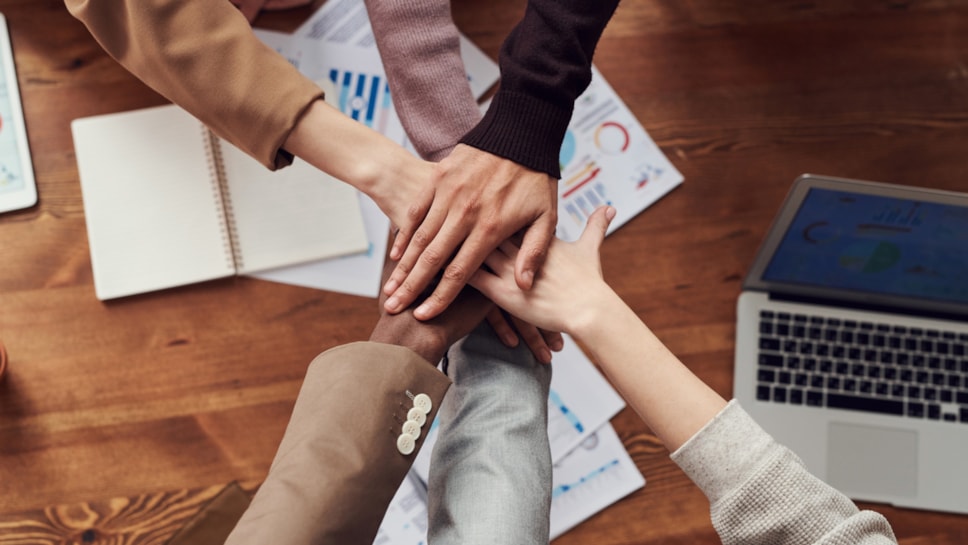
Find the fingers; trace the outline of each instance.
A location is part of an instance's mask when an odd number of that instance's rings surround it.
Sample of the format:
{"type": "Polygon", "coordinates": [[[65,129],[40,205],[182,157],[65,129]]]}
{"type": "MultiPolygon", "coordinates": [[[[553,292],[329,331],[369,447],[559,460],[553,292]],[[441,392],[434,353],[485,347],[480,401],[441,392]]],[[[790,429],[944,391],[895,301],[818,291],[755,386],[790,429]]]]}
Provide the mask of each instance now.
{"type": "Polygon", "coordinates": [[[495,310],[499,310],[493,303],[477,290],[471,287],[467,287],[460,292],[451,305],[439,316],[434,320],[417,322],[423,325],[430,325],[435,329],[443,331],[446,337],[446,342],[449,346],[469,333],[495,310]]]}
{"type": "Polygon", "coordinates": [[[604,206],[596,209],[589,217],[584,230],[579,239],[581,245],[588,245],[597,252],[604,238],[611,220],[615,217],[616,211],[614,207],[610,206],[604,206]]]}
{"type": "Polygon", "coordinates": [[[402,228],[397,230],[394,235],[390,252],[388,257],[393,261],[398,261],[407,247],[412,236],[412,233],[407,229],[402,228]]]}
{"type": "Polygon", "coordinates": [[[494,307],[487,315],[487,320],[492,327],[502,343],[511,348],[516,347],[519,343],[519,339],[502,311],[498,307],[494,307]]]}
{"type": "MultiPolygon", "coordinates": [[[[486,227],[478,223],[470,234],[460,245],[463,237],[453,236],[452,240],[453,246],[461,245],[459,250],[445,269],[439,283],[432,294],[415,309],[414,314],[418,319],[424,320],[432,318],[444,310],[488,256],[506,235],[492,228],[486,227]]],[[[427,274],[432,263],[422,257],[410,275],[427,274]]],[[[433,252],[436,242],[423,253],[439,255],[439,252],[433,252]]],[[[446,227],[438,238],[452,237],[446,227]]],[[[454,228],[453,233],[461,232],[454,228]]],[[[410,281],[408,279],[402,288],[410,281]]]]}
{"type": "Polygon", "coordinates": [[[428,191],[424,192],[418,200],[407,207],[405,224],[399,225],[392,244],[389,254],[390,259],[394,261],[400,260],[408,246],[413,235],[417,228],[420,227],[432,205],[433,195],[432,186],[428,191]]]}
{"type": "MultiPolygon", "coordinates": [[[[408,275],[427,246],[434,240],[446,218],[446,212],[433,208],[412,236],[406,236],[408,244],[399,260],[396,268],[384,286],[384,292],[388,295],[392,295],[408,275]]],[[[400,237],[405,230],[401,229],[397,236],[400,237]]],[[[392,250],[389,258],[394,259],[392,250]]]]}
{"type": "Polygon", "coordinates": [[[546,343],[551,349],[553,351],[557,352],[562,350],[564,346],[564,342],[562,334],[558,332],[547,331],[543,329],[539,329],[546,343]]]}
{"type": "Polygon", "coordinates": [[[535,275],[545,260],[549,246],[553,237],[556,226],[556,218],[555,214],[546,213],[528,228],[523,238],[520,250],[517,255],[515,269],[515,279],[519,287],[524,290],[528,290],[532,287],[535,275]]]}
{"type": "Polygon", "coordinates": [[[468,281],[468,284],[481,292],[484,296],[493,301],[500,306],[499,298],[494,297],[498,292],[501,281],[499,277],[492,273],[483,269],[478,269],[471,277],[468,281]]]}
{"type": "Polygon", "coordinates": [[[385,304],[385,309],[391,313],[396,313],[408,307],[427,286],[442,266],[445,259],[459,243],[461,237],[440,232],[446,218],[446,212],[440,213],[432,209],[410,240],[406,250],[383,287],[383,293],[389,296],[385,304]],[[450,243],[450,249],[445,248],[450,243]],[[441,252],[448,252],[442,256],[441,252]]]}
{"type": "MultiPolygon", "coordinates": [[[[412,231],[394,226],[392,232],[390,249],[387,255],[386,263],[381,278],[381,285],[386,286],[390,279],[395,268],[395,263],[398,263],[412,236],[412,231]],[[386,267],[388,263],[393,263],[394,267],[386,267]]],[[[384,300],[389,293],[385,289],[380,292],[384,300]]]]}
{"type": "Polygon", "coordinates": [[[514,272],[514,261],[517,254],[517,247],[508,242],[504,242],[495,250],[490,253],[485,259],[484,264],[496,275],[502,277],[513,276],[514,272]]]}
{"type": "MultiPolygon", "coordinates": [[[[479,257],[474,253],[482,253],[473,243],[465,242],[452,261],[447,265],[439,282],[433,292],[414,311],[414,316],[421,320],[431,319],[446,308],[466,284],[471,275],[479,268],[486,256],[484,253],[479,257]]],[[[432,261],[421,258],[411,275],[420,278],[430,273],[432,261]]],[[[409,283],[409,277],[400,288],[405,289],[409,283]]],[[[431,247],[425,254],[432,251],[431,247]]],[[[434,251],[433,256],[439,255],[434,251]]]]}
{"type": "Polygon", "coordinates": [[[546,341],[541,331],[537,327],[512,316],[511,319],[519,334],[539,362],[545,364],[550,364],[552,360],[551,348],[546,341]]]}

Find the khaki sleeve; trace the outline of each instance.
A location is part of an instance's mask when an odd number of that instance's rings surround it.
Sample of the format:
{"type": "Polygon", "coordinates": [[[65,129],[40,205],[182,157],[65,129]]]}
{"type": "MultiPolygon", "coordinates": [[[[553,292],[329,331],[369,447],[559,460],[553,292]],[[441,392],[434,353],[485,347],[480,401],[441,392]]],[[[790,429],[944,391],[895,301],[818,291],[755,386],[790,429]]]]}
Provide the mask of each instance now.
{"type": "Polygon", "coordinates": [[[312,102],[322,96],[322,91],[281,56],[257,39],[243,15],[227,0],[65,0],[68,10],[85,25],[107,53],[151,88],[188,111],[224,138],[272,169],[287,165],[293,158],[281,148],[296,123],[312,102]]]}
{"type": "Polygon", "coordinates": [[[442,373],[409,349],[380,343],[362,342],[334,348],[318,356],[310,366],[285,433],[267,477],[227,541],[227,545],[282,543],[289,545],[372,543],[389,503],[417,455],[450,382],[442,373]],[[429,398],[431,406],[412,452],[399,451],[397,441],[415,398],[421,393],[429,398]]]}

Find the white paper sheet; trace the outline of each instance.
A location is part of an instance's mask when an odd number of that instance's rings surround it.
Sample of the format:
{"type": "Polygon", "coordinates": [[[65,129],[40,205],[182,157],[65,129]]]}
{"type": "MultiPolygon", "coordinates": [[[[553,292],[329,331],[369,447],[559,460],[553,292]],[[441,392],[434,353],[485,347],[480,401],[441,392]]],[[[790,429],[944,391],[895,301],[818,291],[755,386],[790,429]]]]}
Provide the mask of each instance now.
{"type": "Polygon", "coordinates": [[[552,355],[554,369],[550,388],[548,428],[553,463],[556,463],[625,407],[625,402],[612,387],[570,336],[563,334],[564,344],[562,351],[552,355]]]}
{"type": "Polygon", "coordinates": [[[424,485],[411,473],[402,483],[395,494],[382,521],[376,537],[373,545],[423,545],[427,542],[428,518],[427,506],[424,485]]]}
{"type": "Polygon", "coordinates": [[[326,81],[335,91],[335,96],[327,95],[327,101],[345,114],[401,144],[407,141],[406,135],[393,106],[381,59],[375,47],[361,47],[337,43],[328,43],[272,31],[255,29],[257,37],[282,55],[304,75],[316,81],[326,81]]]}
{"type": "Polygon", "coordinates": [[[552,540],[608,506],[644,486],[645,480],[626,450],[610,422],[600,428],[554,466],[550,530],[552,540]]]}
{"type": "Polygon", "coordinates": [[[598,205],[611,204],[618,211],[607,232],[612,232],[684,181],[682,176],[659,149],[635,117],[594,66],[592,82],[583,94],[576,100],[574,112],[563,142],[559,157],[562,173],[559,190],[557,237],[569,241],[577,239],[584,227],[588,216],[598,205]]]}
{"type": "Polygon", "coordinates": [[[332,259],[318,261],[295,266],[275,269],[252,275],[261,279],[294,285],[374,298],[378,297],[383,266],[388,240],[389,220],[369,197],[358,193],[366,233],[370,242],[368,250],[363,253],[332,259]]]}

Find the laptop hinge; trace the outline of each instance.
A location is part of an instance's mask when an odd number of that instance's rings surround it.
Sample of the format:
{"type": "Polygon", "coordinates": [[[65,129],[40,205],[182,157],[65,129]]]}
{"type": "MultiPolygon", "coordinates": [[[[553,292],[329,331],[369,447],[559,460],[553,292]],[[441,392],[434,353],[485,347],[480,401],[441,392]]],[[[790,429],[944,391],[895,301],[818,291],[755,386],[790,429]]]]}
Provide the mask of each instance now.
{"type": "Polygon", "coordinates": [[[770,300],[801,303],[856,310],[896,314],[917,317],[963,322],[968,321],[968,314],[949,312],[929,309],[920,309],[857,301],[847,301],[840,299],[830,299],[812,296],[808,296],[770,292],[769,296],[770,300]]]}

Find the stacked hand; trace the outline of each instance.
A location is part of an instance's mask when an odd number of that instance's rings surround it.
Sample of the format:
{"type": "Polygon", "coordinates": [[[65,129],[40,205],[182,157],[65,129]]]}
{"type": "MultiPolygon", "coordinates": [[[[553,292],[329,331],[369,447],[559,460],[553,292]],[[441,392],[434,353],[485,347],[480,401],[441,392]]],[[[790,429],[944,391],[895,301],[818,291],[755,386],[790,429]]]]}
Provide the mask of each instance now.
{"type": "MultiPolygon", "coordinates": [[[[427,184],[408,174],[424,172],[426,163],[406,167],[392,186],[392,193],[377,195],[391,219],[399,228],[390,253],[390,260],[400,260],[392,274],[384,277],[385,310],[393,314],[411,307],[418,296],[424,299],[412,314],[420,320],[432,319],[448,307],[486,257],[497,245],[520,232],[524,233],[515,267],[517,284],[527,290],[530,286],[535,272],[541,265],[555,229],[557,218],[557,182],[545,174],[529,170],[509,160],[466,146],[459,146],[444,160],[435,166],[427,184]]],[[[515,317],[505,316],[500,309],[494,308],[486,317],[503,343],[513,347],[522,339],[541,363],[550,363],[552,351],[561,350],[563,343],[560,333],[539,329],[515,317]]]]}
{"type": "MultiPolygon", "coordinates": [[[[472,287],[466,286],[460,292],[453,302],[444,312],[432,319],[423,321],[417,320],[413,315],[412,309],[407,309],[396,314],[388,314],[383,307],[385,296],[380,299],[381,316],[370,337],[371,341],[407,347],[423,357],[433,365],[437,364],[452,344],[472,331],[494,307],[491,302],[472,287]]],[[[389,260],[384,268],[384,279],[388,276],[394,265],[389,260]]]]}
{"type": "Polygon", "coordinates": [[[406,218],[396,222],[399,230],[390,252],[390,258],[399,262],[384,287],[384,293],[389,296],[385,304],[387,312],[396,313],[410,306],[442,268],[444,273],[434,291],[413,313],[419,319],[430,319],[442,312],[455,298],[489,253],[518,232],[524,232],[515,265],[515,281],[522,289],[529,289],[535,272],[543,262],[557,222],[557,182],[546,174],[527,169],[509,160],[459,144],[448,157],[436,165],[431,182],[417,199],[409,201],[406,218]]]}
{"type": "Polygon", "coordinates": [[[614,293],[603,279],[599,255],[599,250],[609,223],[615,217],[615,208],[602,206],[589,217],[587,225],[579,240],[569,244],[555,238],[551,245],[544,266],[539,272],[530,290],[521,289],[515,279],[514,266],[521,251],[514,243],[505,242],[484,261],[490,270],[481,269],[471,277],[470,284],[482,292],[497,305],[518,318],[545,330],[573,332],[592,319],[596,309],[614,293]]]}

